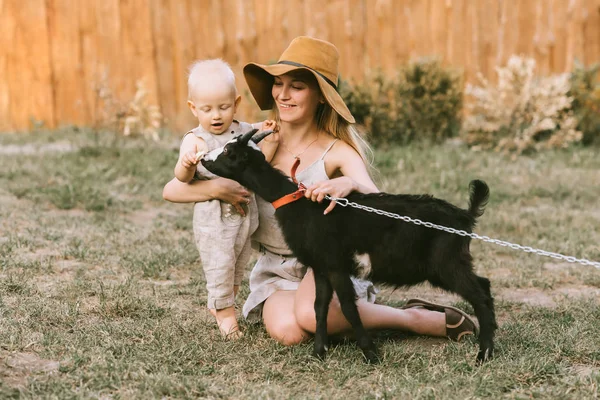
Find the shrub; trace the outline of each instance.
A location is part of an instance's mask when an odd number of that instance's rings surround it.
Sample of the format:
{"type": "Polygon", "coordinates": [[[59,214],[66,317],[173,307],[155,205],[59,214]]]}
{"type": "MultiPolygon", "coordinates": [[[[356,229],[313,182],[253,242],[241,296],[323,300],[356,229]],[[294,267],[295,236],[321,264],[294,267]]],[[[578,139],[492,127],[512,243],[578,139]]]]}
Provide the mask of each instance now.
{"type": "Polygon", "coordinates": [[[396,87],[396,97],[400,104],[398,112],[404,133],[411,140],[417,138],[424,138],[436,142],[441,142],[447,138],[455,136],[459,133],[461,124],[460,115],[462,108],[462,89],[463,85],[461,76],[458,71],[443,67],[440,61],[436,59],[426,59],[421,61],[411,63],[399,71],[399,78],[396,87]]]}
{"type": "Polygon", "coordinates": [[[570,81],[571,85],[569,95],[573,97],[572,107],[578,122],[578,128],[583,134],[582,142],[587,145],[590,144],[600,144],[600,84],[597,79],[600,69],[600,63],[586,69],[581,63],[577,63],[572,73],[570,81]]]}
{"type": "Polygon", "coordinates": [[[416,140],[428,140],[434,142],[440,142],[457,134],[460,128],[460,114],[462,106],[462,82],[460,76],[456,71],[443,67],[440,61],[435,59],[425,59],[407,64],[400,68],[395,79],[386,78],[383,74],[377,73],[367,79],[365,83],[358,85],[352,85],[346,82],[342,82],[340,93],[359,124],[363,124],[371,142],[376,145],[404,144],[416,140]]]}
{"type": "Polygon", "coordinates": [[[480,86],[467,85],[466,94],[473,97],[473,102],[469,103],[469,115],[465,121],[464,134],[467,142],[477,148],[522,152],[547,147],[566,147],[581,140],[582,134],[577,129],[577,121],[571,109],[572,98],[568,96],[569,88],[569,74],[554,75],[549,77],[535,77],[535,60],[516,56],[512,56],[505,67],[498,67],[498,85],[493,85],[479,74],[480,86]]]}
{"type": "Polygon", "coordinates": [[[136,91],[133,98],[129,102],[123,103],[116,99],[108,84],[108,80],[105,74],[94,87],[96,98],[94,121],[94,130],[97,132],[101,130],[107,130],[117,132],[125,136],[142,136],[157,141],[159,140],[159,132],[163,119],[162,115],[158,106],[149,103],[147,96],[148,92],[142,81],[136,81],[136,91]]]}
{"type": "Polygon", "coordinates": [[[352,85],[347,82],[343,81],[340,86],[340,93],[352,114],[355,118],[357,123],[363,126],[370,141],[373,145],[396,143],[401,141],[401,134],[399,131],[397,117],[391,100],[390,91],[391,83],[382,73],[376,73],[364,83],[359,85],[352,85]]]}

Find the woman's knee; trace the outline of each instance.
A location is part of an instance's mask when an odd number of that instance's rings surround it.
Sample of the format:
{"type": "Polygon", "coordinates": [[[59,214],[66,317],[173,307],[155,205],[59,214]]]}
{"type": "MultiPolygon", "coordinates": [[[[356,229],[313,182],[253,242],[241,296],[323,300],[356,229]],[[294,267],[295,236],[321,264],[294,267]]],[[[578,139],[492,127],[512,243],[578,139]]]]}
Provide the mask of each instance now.
{"type": "Polygon", "coordinates": [[[271,337],[283,345],[288,346],[299,344],[308,339],[308,333],[301,328],[296,321],[295,318],[281,318],[276,321],[272,321],[269,323],[265,322],[267,331],[271,337]]]}
{"type": "Polygon", "coordinates": [[[309,336],[307,332],[302,329],[297,322],[294,310],[295,306],[295,292],[291,291],[279,291],[270,296],[266,301],[263,308],[263,320],[268,333],[274,339],[284,345],[291,345],[298,344],[306,340],[309,336]]]}
{"type": "Polygon", "coordinates": [[[294,311],[296,320],[298,325],[304,330],[309,332],[314,333],[316,328],[316,319],[314,307],[314,302],[306,301],[297,301],[296,306],[294,311]]]}

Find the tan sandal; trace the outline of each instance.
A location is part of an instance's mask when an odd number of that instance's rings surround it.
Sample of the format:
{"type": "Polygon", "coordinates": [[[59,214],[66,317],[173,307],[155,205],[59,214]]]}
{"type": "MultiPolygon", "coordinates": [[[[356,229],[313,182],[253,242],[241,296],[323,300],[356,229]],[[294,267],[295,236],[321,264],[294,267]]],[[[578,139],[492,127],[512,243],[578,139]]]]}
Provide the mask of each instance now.
{"type": "Polygon", "coordinates": [[[406,309],[419,307],[438,312],[444,312],[446,316],[446,334],[448,338],[454,341],[460,341],[463,336],[471,334],[479,335],[479,325],[467,313],[455,307],[435,303],[416,298],[414,299],[410,299],[402,309],[406,309]]]}

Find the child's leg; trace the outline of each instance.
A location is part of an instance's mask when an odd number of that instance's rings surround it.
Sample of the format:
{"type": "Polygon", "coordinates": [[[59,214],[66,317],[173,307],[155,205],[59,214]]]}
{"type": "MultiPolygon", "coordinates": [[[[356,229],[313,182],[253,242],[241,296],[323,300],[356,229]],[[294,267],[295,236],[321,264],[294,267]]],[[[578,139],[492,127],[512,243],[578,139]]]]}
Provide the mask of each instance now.
{"type": "MultiPolygon", "coordinates": [[[[207,303],[207,307],[216,320],[218,326],[222,335],[228,338],[236,338],[241,336],[235,315],[234,303],[235,301],[234,286],[235,264],[235,255],[233,249],[233,243],[230,245],[225,244],[216,239],[214,235],[206,238],[200,238],[201,234],[195,235],[199,245],[200,256],[206,280],[206,286],[208,294],[207,303]],[[213,244],[207,247],[206,243],[213,244]]],[[[219,239],[227,242],[225,235],[219,239]]]]}
{"type": "Polygon", "coordinates": [[[235,313],[235,308],[233,306],[218,310],[214,309],[208,309],[215,318],[220,331],[223,336],[228,339],[237,339],[243,336],[243,334],[239,328],[237,320],[235,313]]]}
{"type": "Polygon", "coordinates": [[[231,338],[240,335],[235,313],[234,304],[235,300],[234,287],[234,279],[237,256],[235,249],[239,229],[243,220],[241,219],[237,222],[232,219],[227,219],[227,214],[230,205],[218,201],[199,202],[194,205],[193,227],[196,245],[200,253],[200,257],[206,280],[206,286],[208,294],[207,307],[216,320],[222,335],[231,338]]]}
{"type": "Polygon", "coordinates": [[[241,243],[236,243],[236,251],[237,259],[235,264],[234,281],[234,294],[237,295],[240,286],[243,280],[245,272],[251,257],[251,252],[252,252],[249,238],[241,243]]]}
{"type": "Polygon", "coordinates": [[[216,268],[204,268],[206,277],[208,294],[207,305],[211,313],[215,318],[218,326],[222,335],[227,338],[233,339],[243,336],[239,328],[235,314],[234,301],[236,291],[233,284],[234,274],[234,269],[230,267],[225,267],[222,265],[216,268]]]}
{"type": "Polygon", "coordinates": [[[213,316],[215,317],[220,330],[223,335],[228,338],[236,338],[241,336],[235,313],[234,303],[235,301],[234,276],[235,272],[234,268],[234,264],[226,264],[218,263],[217,265],[211,266],[204,264],[204,268],[207,284],[208,297],[207,301],[207,305],[213,316]]]}

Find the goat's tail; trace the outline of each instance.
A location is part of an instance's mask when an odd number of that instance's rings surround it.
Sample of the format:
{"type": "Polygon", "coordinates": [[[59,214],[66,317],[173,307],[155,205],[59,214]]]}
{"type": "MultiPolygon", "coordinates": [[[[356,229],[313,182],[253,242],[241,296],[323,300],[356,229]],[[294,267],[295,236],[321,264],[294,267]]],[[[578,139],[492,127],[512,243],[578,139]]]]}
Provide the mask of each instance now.
{"type": "Polygon", "coordinates": [[[468,210],[469,214],[475,218],[481,217],[483,215],[485,206],[486,206],[489,198],[489,189],[487,185],[484,181],[478,180],[474,180],[469,183],[470,195],[469,206],[468,210]]]}

